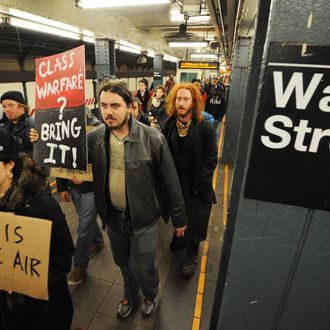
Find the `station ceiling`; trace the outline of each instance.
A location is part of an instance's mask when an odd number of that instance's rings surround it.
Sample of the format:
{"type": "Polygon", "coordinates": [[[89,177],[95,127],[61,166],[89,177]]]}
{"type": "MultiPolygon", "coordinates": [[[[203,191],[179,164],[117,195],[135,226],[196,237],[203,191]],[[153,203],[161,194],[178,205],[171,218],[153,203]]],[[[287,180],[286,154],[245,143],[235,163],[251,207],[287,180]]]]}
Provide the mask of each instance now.
{"type": "MultiPolygon", "coordinates": [[[[187,32],[193,36],[219,42],[221,56],[226,58],[227,62],[231,61],[234,40],[237,35],[251,36],[253,32],[253,25],[255,18],[257,0],[194,0],[174,1],[170,4],[165,5],[143,6],[90,10],[77,9],[74,0],[67,0],[60,2],[62,13],[52,11],[53,1],[12,1],[0,0],[0,12],[3,5],[7,7],[17,5],[16,9],[60,21],[63,16],[63,22],[89,29],[98,36],[113,38],[113,34],[120,35],[120,26],[103,26],[108,19],[109,24],[122,25],[123,33],[130,42],[134,42],[142,47],[147,35],[151,38],[159,39],[160,48],[163,49],[169,34],[174,35],[179,31],[179,25],[186,21],[172,21],[170,14],[174,6],[181,8],[181,13],[186,14],[187,32]],[[185,10],[199,7],[206,7],[210,20],[206,23],[193,23],[191,18],[199,13],[185,10]],[[124,18],[129,24],[121,24],[124,18]],[[46,3],[50,11],[47,12],[46,3]],[[68,22],[71,16],[73,21],[68,22]],[[80,15],[82,20],[78,21],[80,15]]],[[[29,56],[36,57],[45,56],[56,53],[84,44],[86,48],[86,59],[94,63],[94,45],[80,41],[15,27],[9,24],[4,15],[0,15],[2,19],[0,25],[0,54],[15,55],[19,63],[29,56]]],[[[124,61],[136,60],[136,55],[129,54],[124,52],[118,52],[117,61],[124,61]]],[[[181,57],[187,57],[188,52],[181,49],[181,57]]],[[[170,55],[171,50],[167,47],[166,52],[170,55]]]]}

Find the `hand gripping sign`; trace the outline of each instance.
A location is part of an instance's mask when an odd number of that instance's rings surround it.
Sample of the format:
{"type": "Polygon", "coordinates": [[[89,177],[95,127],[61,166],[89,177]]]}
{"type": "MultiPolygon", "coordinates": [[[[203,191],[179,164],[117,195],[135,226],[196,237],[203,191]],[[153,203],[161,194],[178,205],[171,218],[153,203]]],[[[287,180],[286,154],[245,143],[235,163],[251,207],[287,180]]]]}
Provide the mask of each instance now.
{"type": "Polygon", "coordinates": [[[40,135],[35,154],[37,161],[47,166],[81,170],[86,171],[87,167],[87,156],[85,112],[85,66],[84,45],[52,56],[36,59],[36,128],[40,135]]]}

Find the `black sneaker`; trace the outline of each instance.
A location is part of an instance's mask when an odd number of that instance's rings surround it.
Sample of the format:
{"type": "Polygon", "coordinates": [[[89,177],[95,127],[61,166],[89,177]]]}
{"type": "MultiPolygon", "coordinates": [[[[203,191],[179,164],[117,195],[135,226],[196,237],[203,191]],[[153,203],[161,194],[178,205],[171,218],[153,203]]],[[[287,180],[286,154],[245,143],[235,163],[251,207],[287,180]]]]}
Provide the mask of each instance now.
{"type": "Polygon", "coordinates": [[[117,316],[121,318],[125,318],[129,316],[131,314],[133,306],[133,302],[131,300],[131,303],[128,299],[124,298],[123,298],[118,305],[117,310],[117,316]]]}
{"type": "Polygon", "coordinates": [[[128,317],[132,312],[135,306],[139,301],[139,296],[136,297],[136,298],[130,301],[127,298],[123,298],[119,303],[117,307],[117,315],[118,317],[123,319],[128,317]]]}
{"type": "Polygon", "coordinates": [[[182,277],[187,278],[192,277],[194,274],[196,270],[198,262],[193,259],[189,258],[186,258],[182,265],[181,269],[181,273],[182,277]]]}
{"type": "Polygon", "coordinates": [[[144,301],[142,307],[142,313],[143,317],[149,317],[156,311],[158,304],[159,300],[157,296],[153,301],[146,299],[144,301]]]}

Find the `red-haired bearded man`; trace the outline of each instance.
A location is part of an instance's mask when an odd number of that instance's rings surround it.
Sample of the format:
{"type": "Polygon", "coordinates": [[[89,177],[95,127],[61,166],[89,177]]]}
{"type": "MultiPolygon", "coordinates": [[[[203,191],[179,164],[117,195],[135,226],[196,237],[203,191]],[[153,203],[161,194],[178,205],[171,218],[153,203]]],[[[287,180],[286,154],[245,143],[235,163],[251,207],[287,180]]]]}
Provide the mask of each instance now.
{"type": "Polygon", "coordinates": [[[169,118],[166,123],[164,133],[171,151],[181,184],[188,216],[188,227],[184,238],[178,238],[174,237],[170,245],[172,251],[184,246],[186,247],[186,256],[181,269],[181,275],[184,277],[191,277],[194,273],[197,267],[197,261],[199,246],[200,242],[206,239],[209,219],[213,201],[215,196],[212,186],[213,173],[217,163],[217,148],[214,129],[208,122],[204,120],[202,115],[203,105],[203,100],[200,92],[194,84],[186,83],[175,84],[169,95],[167,107],[169,118]]]}

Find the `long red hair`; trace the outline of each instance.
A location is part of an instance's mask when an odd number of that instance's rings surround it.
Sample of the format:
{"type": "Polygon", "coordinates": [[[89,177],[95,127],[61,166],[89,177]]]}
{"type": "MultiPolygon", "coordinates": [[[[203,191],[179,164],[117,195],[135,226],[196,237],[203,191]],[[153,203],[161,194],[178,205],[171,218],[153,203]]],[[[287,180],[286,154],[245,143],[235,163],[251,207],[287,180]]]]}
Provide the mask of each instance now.
{"type": "Polygon", "coordinates": [[[190,83],[179,83],[174,85],[174,86],[171,90],[168,96],[166,109],[169,116],[170,117],[176,116],[177,115],[177,111],[175,105],[177,94],[180,89],[185,89],[189,90],[192,96],[193,106],[192,114],[192,118],[197,120],[199,123],[203,118],[202,111],[204,107],[204,103],[200,91],[194,84],[190,83]]]}

